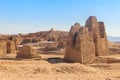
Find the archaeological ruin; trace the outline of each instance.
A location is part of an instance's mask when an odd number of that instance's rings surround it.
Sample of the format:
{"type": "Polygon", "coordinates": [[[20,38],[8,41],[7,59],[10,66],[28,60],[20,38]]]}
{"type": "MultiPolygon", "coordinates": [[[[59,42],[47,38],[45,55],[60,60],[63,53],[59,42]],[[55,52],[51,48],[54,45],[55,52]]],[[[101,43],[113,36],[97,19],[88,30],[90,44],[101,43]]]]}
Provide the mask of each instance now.
{"type": "Polygon", "coordinates": [[[6,45],[7,49],[6,47],[7,50],[7,53],[16,53],[16,49],[15,42],[13,41],[9,41],[11,40],[7,41],[6,45]]]}
{"type": "Polygon", "coordinates": [[[5,38],[5,36],[1,37],[0,38],[0,54],[3,55],[7,54],[8,52],[8,54],[12,53],[16,53],[16,46],[14,41],[12,40],[8,40],[10,39],[5,38]]]}
{"type": "Polygon", "coordinates": [[[71,62],[77,62],[85,64],[89,63],[93,63],[95,61],[95,57],[97,56],[101,56],[108,55],[108,44],[107,35],[106,35],[104,22],[98,22],[96,17],[94,16],[90,16],[87,20],[85,26],[85,27],[80,26],[80,24],[78,23],[76,23],[71,27],[67,40],[65,55],[65,60],[71,62]]]}
{"type": "Polygon", "coordinates": [[[32,58],[41,58],[35,51],[33,47],[29,45],[24,45],[24,46],[20,48],[19,52],[17,54],[16,58],[21,58],[25,59],[32,58]]]}

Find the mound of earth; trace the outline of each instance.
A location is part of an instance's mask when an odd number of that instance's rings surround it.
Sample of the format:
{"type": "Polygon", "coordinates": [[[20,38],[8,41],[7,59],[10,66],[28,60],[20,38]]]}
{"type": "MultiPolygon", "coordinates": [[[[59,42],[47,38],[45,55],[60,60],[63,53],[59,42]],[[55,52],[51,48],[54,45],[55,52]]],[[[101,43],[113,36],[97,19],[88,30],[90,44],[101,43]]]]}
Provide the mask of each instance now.
{"type": "Polygon", "coordinates": [[[24,60],[20,61],[12,61],[2,60],[0,64],[0,76],[1,74],[0,78],[1,80],[5,79],[3,80],[27,80],[25,79],[32,80],[106,80],[110,77],[109,76],[105,74],[106,73],[102,71],[95,68],[94,68],[84,65],[77,63],[68,63],[70,64],[66,63],[52,64],[49,63],[49,62],[41,60],[39,61],[28,61],[24,60]]]}

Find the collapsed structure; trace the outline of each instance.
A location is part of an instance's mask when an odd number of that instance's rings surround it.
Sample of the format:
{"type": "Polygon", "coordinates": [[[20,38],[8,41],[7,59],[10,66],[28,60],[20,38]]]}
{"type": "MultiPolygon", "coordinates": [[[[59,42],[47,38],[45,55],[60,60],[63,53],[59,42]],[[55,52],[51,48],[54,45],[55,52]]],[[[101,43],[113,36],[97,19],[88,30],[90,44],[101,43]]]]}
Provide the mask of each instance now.
{"type": "Polygon", "coordinates": [[[2,40],[0,42],[0,56],[4,56],[7,50],[6,47],[6,41],[2,40]]]}
{"type": "Polygon", "coordinates": [[[16,47],[14,46],[16,46],[14,41],[13,40],[1,39],[0,40],[0,56],[4,56],[7,52],[8,54],[12,53],[16,53],[16,47]]]}
{"type": "Polygon", "coordinates": [[[75,23],[71,28],[67,39],[66,49],[65,56],[65,60],[72,62],[79,62],[84,64],[89,63],[93,63],[95,60],[95,56],[103,56],[108,54],[108,43],[107,36],[105,30],[104,22],[98,22],[96,17],[94,16],[90,16],[87,20],[85,26],[85,27],[80,26],[80,24],[79,23],[75,23]]]}
{"type": "Polygon", "coordinates": [[[16,49],[15,42],[13,41],[8,40],[6,44],[7,49],[7,53],[16,53],[16,49]]]}
{"type": "Polygon", "coordinates": [[[41,58],[35,51],[32,46],[28,45],[24,45],[24,46],[20,48],[19,52],[17,54],[16,58],[25,58],[23,59],[32,58],[41,58]]]}

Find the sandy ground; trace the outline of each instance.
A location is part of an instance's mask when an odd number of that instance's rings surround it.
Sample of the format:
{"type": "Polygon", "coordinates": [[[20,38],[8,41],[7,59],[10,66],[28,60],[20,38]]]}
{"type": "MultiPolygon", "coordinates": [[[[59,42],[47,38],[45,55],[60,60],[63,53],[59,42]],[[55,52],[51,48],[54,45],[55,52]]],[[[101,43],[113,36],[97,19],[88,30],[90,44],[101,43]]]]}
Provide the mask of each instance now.
{"type": "MultiPolygon", "coordinates": [[[[61,64],[51,64],[45,61],[18,61],[20,62],[16,61],[1,61],[0,72],[1,70],[0,75],[0,79],[3,80],[28,80],[26,79],[31,80],[101,80],[112,79],[112,77],[106,74],[101,70],[87,66],[82,65],[77,63],[73,64],[59,63],[61,64]]],[[[110,73],[111,74],[109,71],[108,74],[110,73]]],[[[118,77],[120,76],[115,76],[118,77]]]]}
{"type": "MultiPolygon", "coordinates": [[[[51,55],[45,54],[40,54],[41,58],[42,56],[42,60],[40,59],[17,59],[13,58],[17,55],[13,54],[10,54],[6,55],[6,58],[1,58],[0,63],[0,80],[120,80],[120,54],[119,54],[116,53],[111,55],[102,57],[99,59],[100,61],[93,64],[81,65],[83,64],[77,63],[67,63],[63,61],[63,59],[64,55],[55,55],[49,54],[51,55]],[[110,58],[110,60],[109,63],[105,62],[102,62],[102,60],[109,60],[108,58],[110,58]]],[[[119,47],[118,45],[117,49],[119,47]]],[[[112,47],[113,49],[113,46],[112,47]]]]}
{"type": "MultiPolygon", "coordinates": [[[[11,57],[9,60],[5,59],[0,60],[0,80],[120,80],[120,63],[97,63],[85,65],[83,65],[79,63],[66,63],[61,60],[62,57],[63,59],[63,55],[44,55],[42,54],[41,56],[46,59],[46,58],[50,58],[50,60],[46,61],[48,60],[31,59],[17,60],[13,60],[11,57]],[[59,56],[60,58],[60,59],[58,58],[59,56]],[[55,58],[55,62],[54,60],[55,58]],[[59,63],[56,63],[57,62],[59,63]]],[[[113,57],[117,57],[120,56],[119,54],[115,54],[117,55],[113,55],[113,57]]],[[[9,57],[12,56],[14,57],[15,55],[11,54],[13,55],[8,55],[9,57]]],[[[111,56],[112,58],[112,55],[111,56]]]]}

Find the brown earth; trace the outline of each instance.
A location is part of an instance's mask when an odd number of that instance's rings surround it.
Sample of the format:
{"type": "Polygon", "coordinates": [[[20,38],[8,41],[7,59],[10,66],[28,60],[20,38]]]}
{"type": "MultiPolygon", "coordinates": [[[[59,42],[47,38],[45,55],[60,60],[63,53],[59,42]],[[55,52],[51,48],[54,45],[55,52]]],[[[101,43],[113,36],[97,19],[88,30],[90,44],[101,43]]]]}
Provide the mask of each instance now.
{"type": "MultiPolygon", "coordinates": [[[[64,55],[50,54],[38,54],[43,58],[41,59],[37,58],[29,59],[20,59],[15,58],[16,54],[7,54],[5,58],[0,58],[0,80],[35,80],[120,80],[120,53],[119,55],[116,51],[115,54],[110,55],[106,56],[101,56],[95,59],[100,61],[98,63],[96,60],[96,63],[92,64],[83,65],[79,63],[65,63],[63,59],[64,55]]],[[[111,49],[111,46],[116,49],[116,47],[116,46],[120,46],[120,44],[116,43],[110,43],[109,46],[110,44],[109,48],[111,49]]],[[[117,47],[119,50],[120,48],[120,47],[117,47]]]]}

